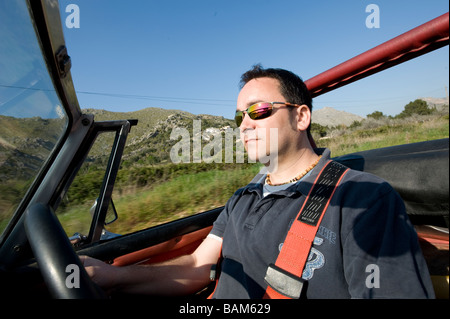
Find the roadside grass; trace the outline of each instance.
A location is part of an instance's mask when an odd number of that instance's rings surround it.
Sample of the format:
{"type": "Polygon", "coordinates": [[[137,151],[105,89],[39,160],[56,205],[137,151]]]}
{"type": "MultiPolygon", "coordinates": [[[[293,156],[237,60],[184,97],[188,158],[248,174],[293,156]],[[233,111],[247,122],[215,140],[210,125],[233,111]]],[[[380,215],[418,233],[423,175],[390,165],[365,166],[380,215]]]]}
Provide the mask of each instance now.
{"type": "Polygon", "coordinates": [[[159,224],[218,207],[223,206],[228,199],[237,189],[246,185],[254,176],[259,171],[259,167],[255,165],[254,167],[243,169],[238,169],[224,171],[216,170],[184,175],[150,189],[143,189],[134,194],[122,196],[114,201],[116,208],[120,215],[119,220],[110,226],[108,230],[118,233],[125,233],[147,228],[159,224]]]}
{"type": "MultiPolygon", "coordinates": [[[[249,168],[240,169],[239,167],[229,170],[214,170],[182,175],[161,184],[138,189],[133,193],[129,192],[120,196],[113,195],[114,204],[119,215],[119,219],[105,228],[112,232],[122,234],[133,232],[218,207],[223,206],[231,195],[239,188],[245,186],[259,171],[259,166],[255,165],[249,168]]],[[[91,217],[89,213],[90,205],[79,205],[58,216],[66,232],[70,236],[77,232],[85,234],[89,233],[89,225],[91,217]]]]}
{"type": "Polygon", "coordinates": [[[335,157],[350,153],[385,147],[431,140],[449,137],[449,123],[448,116],[437,117],[424,120],[394,122],[393,124],[386,124],[368,129],[364,127],[347,132],[337,132],[338,136],[319,140],[317,142],[318,147],[326,147],[330,149],[333,157],[335,157]]]}
{"type": "Polygon", "coordinates": [[[69,237],[74,235],[75,233],[79,233],[84,235],[88,235],[91,222],[92,222],[92,217],[90,213],[90,208],[92,205],[87,204],[73,206],[68,208],[63,213],[57,214],[58,218],[66,233],[69,237]]]}

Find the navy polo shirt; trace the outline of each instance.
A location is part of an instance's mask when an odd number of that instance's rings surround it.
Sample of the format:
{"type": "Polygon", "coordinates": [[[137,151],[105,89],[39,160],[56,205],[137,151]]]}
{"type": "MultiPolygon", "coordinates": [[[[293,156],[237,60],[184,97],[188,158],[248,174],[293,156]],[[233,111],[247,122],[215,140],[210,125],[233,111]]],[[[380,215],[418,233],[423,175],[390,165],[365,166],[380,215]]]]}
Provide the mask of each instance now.
{"type": "MultiPolygon", "coordinates": [[[[302,297],[311,298],[431,298],[435,296],[426,264],[418,243],[417,235],[406,214],[403,201],[394,189],[385,181],[371,174],[350,169],[344,177],[334,195],[319,227],[302,276],[305,281],[302,297]]],[[[309,175],[286,189],[262,197],[264,177],[258,174],[251,183],[235,192],[214,224],[211,234],[223,238],[221,272],[213,298],[262,298],[267,287],[264,278],[268,265],[275,262],[290,226],[299,211],[313,183],[321,169],[330,158],[330,150],[323,149],[316,152],[323,152],[322,157],[316,167],[309,175]]]]}

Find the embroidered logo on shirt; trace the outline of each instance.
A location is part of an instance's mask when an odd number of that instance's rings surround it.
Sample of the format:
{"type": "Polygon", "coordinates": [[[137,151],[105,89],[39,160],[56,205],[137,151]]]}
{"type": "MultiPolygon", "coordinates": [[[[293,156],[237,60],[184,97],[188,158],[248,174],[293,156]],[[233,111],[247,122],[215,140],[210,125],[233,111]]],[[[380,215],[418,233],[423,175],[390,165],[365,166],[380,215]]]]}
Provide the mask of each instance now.
{"type": "Polygon", "coordinates": [[[317,233],[317,234],[322,236],[323,238],[328,240],[329,243],[334,244],[336,243],[336,237],[337,239],[336,233],[325,227],[321,226],[319,226],[317,233]]]}
{"type": "MultiPolygon", "coordinates": [[[[322,268],[325,263],[325,259],[323,254],[320,251],[313,247],[312,246],[309,254],[308,259],[308,260],[305,266],[302,276],[302,278],[306,280],[310,280],[313,276],[315,270],[321,268],[322,268]]],[[[314,241],[314,245],[320,245],[323,243],[323,239],[315,236],[314,241]]]]}
{"type": "MultiPolygon", "coordinates": [[[[313,276],[315,270],[323,267],[325,263],[325,259],[323,254],[317,249],[313,247],[312,246],[305,266],[305,267],[303,271],[302,278],[305,280],[310,280],[313,276]]],[[[318,246],[323,245],[321,244],[325,241],[321,238],[316,236],[313,243],[314,245],[318,246]]],[[[284,243],[281,243],[278,248],[280,252],[284,243]]]]}

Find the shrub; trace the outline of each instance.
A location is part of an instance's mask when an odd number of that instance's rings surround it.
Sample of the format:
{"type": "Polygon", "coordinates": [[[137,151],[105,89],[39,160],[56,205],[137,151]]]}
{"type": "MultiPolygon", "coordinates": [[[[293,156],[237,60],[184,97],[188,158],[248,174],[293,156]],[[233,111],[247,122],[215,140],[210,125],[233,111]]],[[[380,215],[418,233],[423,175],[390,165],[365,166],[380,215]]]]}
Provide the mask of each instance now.
{"type": "Polygon", "coordinates": [[[367,118],[372,118],[376,120],[380,119],[385,117],[385,116],[382,112],[378,111],[374,111],[373,113],[367,115],[367,118]]]}
{"type": "Polygon", "coordinates": [[[323,137],[327,135],[327,133],[328,127],[323,126],[317,123],[311,123],[311,132],[312,134],[316,133],[317,134],[321,137],[323,137]]]}
{"type": "Polygon", "coordinates": [[[399,114],[396,116],[399,118],[403,118],[411,116],[415,114],[420,115],[428,115],[432,113],[433,111],[434,110],[429,108],[426,102],[420,99],[416,99],[415,101],[409,103],[405,106],[403,111],[399,114]]]}

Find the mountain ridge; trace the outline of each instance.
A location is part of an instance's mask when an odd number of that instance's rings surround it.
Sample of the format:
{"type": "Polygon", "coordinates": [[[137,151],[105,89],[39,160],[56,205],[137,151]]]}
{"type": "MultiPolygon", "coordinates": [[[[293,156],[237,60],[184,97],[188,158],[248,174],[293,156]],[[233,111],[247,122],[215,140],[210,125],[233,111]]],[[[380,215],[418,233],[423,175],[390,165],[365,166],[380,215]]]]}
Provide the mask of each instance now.
{"type": "MultiPolygon", "coordinates": [[[[86,108],[81,111],[97,115],[99,120],[115,120],[127,118],[128,119],[138,119],[139,122],[137,130],[139,131],[146,127],[147,129],[155,126],[159,121],[163,121],[173,114],[181,114],[187,118],[196,119],[206,118],[215,119],[221,119],[221,120],[234,123],[234,119],[227,119],[223,117],[204,114],[197,115],[184,111],[173,109],[166,109],[155,107],[149,107],[137,111],[125,112],[113,112],[100,109],[86,108]]],[[[329,105],[318,110],[313,110],[312,115],[312,123],[316,123],[322,126],[334,127],[342,125],[349,126],[356,121],[361,121],[366,118],[346,111],[337,110],[329,105]]],[[[427,103],[430,108],[435,108],[438,110],[443,110],[448,109],[449,102],[448,97],[444,98],[419,97],[427,103]]]]}
{"type": "MultiPolygon", "coordinates": [[[[219,116],[203,114],[196,115],[185,111],[173,109],[166,109],[155,107],[149,107],[137,111],[121,112],[108,111],[103,109],[96,109],[90,108],[82,109],[83,113],[93,114],[96,120],[108,120],[131,119],[138,119],[139,123],[138,126],[144,124],[148,127],[156,125],[159,121],[163,121],[173,114],[180,114],[188,118],[195,119],[207,118],[214,119],[220,119],[226,121],[235,121],[232,119],[228,119],[222,116],[219,116]]],[[[312,115],[312,122],[325,126],[351,125],[355,121],[362,121],[364,118],[349,112],[338,110],[332,107],[325,107],[318,110],[313,110],[312,115]]]]}
{"type": "MultiPolygon", "coordinates": [[[[128,135],[127,146],[131,151],[124,159],[134,163],[138,162],[144,165],[163,164],[170,161],[169,156],[172,146],[179,142],[180,138],[171,138],[172,131],[176,128],[185,128],[189,132],[191,140],[201,134],[201,140],[206,144],[211,138],[211,129],[217,129],[223,134],[227,128],[236,129],[235,120],[207,114],[197,115],[185,111],[150,107],[139,110],[128,112],[114,112],[101,109],[85,108],[81,112],[93,114],[96,121],[132,119],[138,119],[138,125],[133,127],[128,135]],[[195,121],[200,121],[201,129],[200,133],[193,129],[195,121]]],[[[53,129],[42,130],[43,127],[62,129],[61,119],[43,119],[38,117],[30,118],[17,118],[0,115],[0,177],[7,179],[17,176],[21,176],[25,179],[32,175],[28,168],[40,166],[55,143],[59,135],[53,135],[53,129]]],[[[342,125],[350,126],[354,121],[362,121],[363,117],[344,111],[340,111],[330,107],[325,107],[319,110],[314,110],[312,116],[312,122],[325,126],[332,127],[342,125]]],[[[448,99],[422,98],[432,107],[448,109],[448,99]]],[[[95,157],[106,156],[100,152],[89,155],[95,157]]]]}

